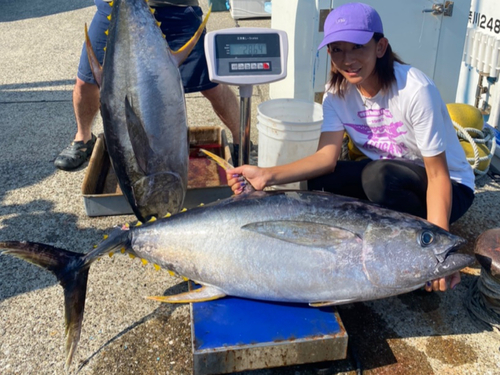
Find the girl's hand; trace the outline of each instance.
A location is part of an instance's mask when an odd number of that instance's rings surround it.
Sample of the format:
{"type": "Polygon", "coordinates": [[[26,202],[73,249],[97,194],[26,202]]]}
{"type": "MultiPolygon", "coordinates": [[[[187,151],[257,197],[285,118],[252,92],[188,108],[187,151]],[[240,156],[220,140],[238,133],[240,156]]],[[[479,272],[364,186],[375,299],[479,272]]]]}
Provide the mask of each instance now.
{"type": "Polygon", "coordinates": [[[425,290],[429,292],[434,291],[445,291],[448,289],[448,285],[451,289],[453,289],[459,284],[461,279],[460,272],[457,271],[457,272],[453,274],[443,278],[438,279],[428,282],[425,286],[425,290]]]}
{"type": "Polygon", "coordinates": [[[227,175],[228,184],[236,195],[241,194],[249,183],[251,184],[250,189],[252,188],[256,190],[263,190],[266,185],[266,174],[263,168],[248,165],[245,165],[226,171],[227,175]]]}

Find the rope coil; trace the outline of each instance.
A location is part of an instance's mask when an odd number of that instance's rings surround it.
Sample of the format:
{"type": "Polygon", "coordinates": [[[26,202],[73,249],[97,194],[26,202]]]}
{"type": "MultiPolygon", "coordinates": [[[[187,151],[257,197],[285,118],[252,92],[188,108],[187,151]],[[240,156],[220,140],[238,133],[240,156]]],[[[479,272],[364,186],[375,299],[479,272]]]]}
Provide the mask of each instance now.
{"type": "Polygon", "coordinates": [[[492,128],[485,126],[482,131],[475,128],[464,128],[456,122],[452,120],[454,126],[456,130],[458,137],[468,142],[471,146],[474,154],[474,158],[467,158],[467,160],[470,164],[476,176],[476,180],[489,172],[490,161],[495,153],[496,141],[494,132],[492,128]],[[488,148],[489,152],[488,154],[482,157],[479,154],[479,150],[477,144],[483,144],[488,148]],[[481,170],[478,168],[481,162],[488,161],[488,164],[485,170],[481,170]],[[471,133],[477,135],[476,139],[472,137],[471,133]]]}
{"type": "Polygon", "coordinates": [[[496,333],[495,337],[500,339],[500,315],[500,281],[483,268],[481,268],[481,275],[471,285],[464,303],[467,311],[471,320],[478,328],[496,333]]]}

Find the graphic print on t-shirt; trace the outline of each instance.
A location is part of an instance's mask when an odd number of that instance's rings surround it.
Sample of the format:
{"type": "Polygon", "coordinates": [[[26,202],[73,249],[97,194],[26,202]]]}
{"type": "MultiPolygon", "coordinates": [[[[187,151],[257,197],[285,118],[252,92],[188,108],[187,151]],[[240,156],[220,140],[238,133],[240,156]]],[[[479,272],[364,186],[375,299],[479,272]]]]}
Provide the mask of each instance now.
{"type": "Polygon", "coordinates": [[[360,147],[369,152],[377,154],[380,159],[392,159],[401,157],[406,153],[407,149],[406,145],[402,142],[398,142],[398,137],[407,133],[407,131],[401,131],[399,128],[403,127],[403,122],[399,121],[395,122],[392,121],[393,117],[389,110],[383,108],[381,109],[372,109],[358,112],[359,119],[365,119],[366,123],[354,124],[345,123],[344,126],[353,129],[349,133],[354,142],[360,145],[360,147]]]}

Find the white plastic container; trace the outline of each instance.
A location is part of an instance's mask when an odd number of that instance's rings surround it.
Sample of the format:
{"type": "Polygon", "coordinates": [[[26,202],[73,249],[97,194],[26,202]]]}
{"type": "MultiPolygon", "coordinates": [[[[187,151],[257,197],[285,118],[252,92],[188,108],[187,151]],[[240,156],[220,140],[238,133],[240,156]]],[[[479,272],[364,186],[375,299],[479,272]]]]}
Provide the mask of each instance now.
{"type": "MultiPolygon", "coordinates": [[[[268,167],[286,164],[310,155],[316,152],[323,119],[322,106],[317,103],[294,99],[272,99],[258,105],[257,128],[259,132],[258,145],[258,166],[263,167],[268,167]]],[[[298,182],[289,184],[281,185],[274,187],[280,189],[304,189],[305,185],[298,182]]]]}
{"type": "Polygon", "coordinates": [[[230,0],[230,11],[232,18],[236,20],[240,19],[251,18],[271,18],[271,0],[230,0]]]}

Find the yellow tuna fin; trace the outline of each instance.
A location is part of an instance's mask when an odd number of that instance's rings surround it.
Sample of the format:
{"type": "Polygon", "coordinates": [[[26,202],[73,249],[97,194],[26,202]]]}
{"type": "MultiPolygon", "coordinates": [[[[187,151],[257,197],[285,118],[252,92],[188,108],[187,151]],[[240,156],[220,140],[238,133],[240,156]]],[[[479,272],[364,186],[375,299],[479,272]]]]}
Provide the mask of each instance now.
{"type": "MultiPolygon", "coordinates": [[[[204,153],[211,158],[219,165],[225,170],[232,169],[235,167],[228,162],[217,155],[209,151],[200,148],[200,151],[204,153]]],[[[245,178],[246,185],[244,189],[244,193],[249,193],[255,190],[255,189],[247,179],[245,178]]]]}
{"type": "Polygon", "coordinates": [[[197,31],[189,41],[177,51],[171,51],[172,55],[178,66],[180,66],[182,63],[189,55],[201,36],[204,30],[209,17],[211,13],[211,6],[206,15],[204,20],[200,26],[197,31]]]}
{"type": "Polygon", "coordinates": [[[170,303],[188,303],[201,302],[213,300],[225,297],[227,295],[219,289],[215,287],[211,286],[202,286],[202,287],[191,291],[175,295],[169,296],[151,296],[146,298],[157,301],[161,302],[170,303]]]}
{"type": "Polygon", "coordinates": [[[349,303],[354,302],[357,300],[355,299],[345,299],[345,300],[325,301],[317,302],[313,302],[309,303],[309,306],[314,307],[325,307],[329,306],[345,304],[349,303]]]}
{"type": "Polygon", "coordinates": [[[212,159],[225,170],[232,169],[234,169],[234,166],[230,164],[230,163],[223,159],[219,156],[207,150],[199,148],[201,149],[199,150],[208,156],[212,159]]]}

